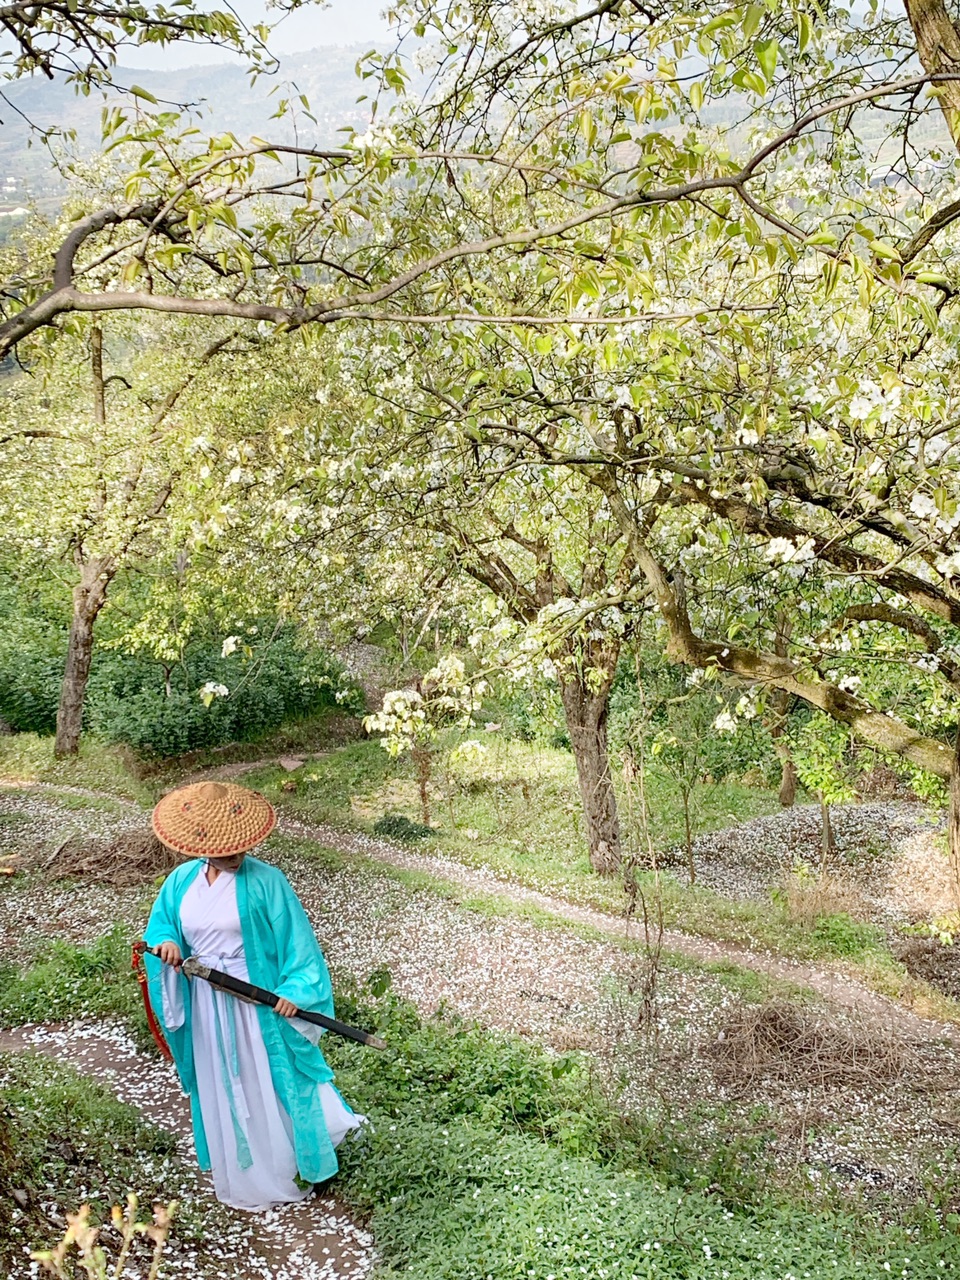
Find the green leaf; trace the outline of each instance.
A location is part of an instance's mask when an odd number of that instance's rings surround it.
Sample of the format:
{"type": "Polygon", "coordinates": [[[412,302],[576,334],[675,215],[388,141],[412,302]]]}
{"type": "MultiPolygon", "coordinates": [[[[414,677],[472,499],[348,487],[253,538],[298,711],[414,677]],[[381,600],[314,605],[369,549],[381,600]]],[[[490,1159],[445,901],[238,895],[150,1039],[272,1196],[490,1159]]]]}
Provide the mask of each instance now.
{"type": "Polygon", "coordinates": [[[873,252],[876,257],[892,261],[901,262],[901,256],[898,250],[893,246],[879,240],[872,240],[869,244],[869,249],[873,252]]]}
{"type": "Polygon", "coordinates": [[[772,84],[778,61],[779,45],[778,40],[772,38],[755,42],[754,47],[754,52],[767,85],[772,84]]]}
{"type": "Polygon", "coordinates": [[[800,52],[803,52],[807,47],[812,37],[813,29],[811,20],[809,14],[801,12],[798,16],[798,47],[800,52]]]}
{"type": "Polygon", "coordinates": [[[153,104],[157,104],[158,100],[153,94],[137,85],[132,85],[129,90],[131,94],[138,98],[148,101],[153,104]]]}
{"type": "Polygon", "coordinates": [[[746,8],[742,22],[742,28],[745,39],[751,39],[759,29],[766,12],[765,5],[753,3],[746,8]]]}
{"type": "Polygon", "coordinates": [[[931,271],[920,271],[915,274],[914,279],[920,283],[938,286],[944,288],[951,288],[951,283],[948,277],[941,272],[931,271]]]}

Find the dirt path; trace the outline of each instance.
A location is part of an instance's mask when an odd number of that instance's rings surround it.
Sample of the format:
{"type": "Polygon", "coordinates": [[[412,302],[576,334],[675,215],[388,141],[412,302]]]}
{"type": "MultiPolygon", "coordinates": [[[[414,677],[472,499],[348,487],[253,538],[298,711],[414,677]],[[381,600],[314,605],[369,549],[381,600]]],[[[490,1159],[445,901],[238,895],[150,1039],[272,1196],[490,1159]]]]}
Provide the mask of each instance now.
{"type": "MultiPolygon", "coordinates": [[[[332,1197],[320,1194],[307,1201],[258,1215],[229,1210],[237,1228],[235,1241],[225,1243],[228,1260],[236,1263],[236,1275],[264,1280],[360,1280],[369,1274],[373,1264],[371,1237],[351,1219],[332,1197]]],[[[155,1057],[139,1054],[122,1028],[106,1024],[80,1022],[0,1030],[0,1052],[34,1051],[64,1062],[107,1087],[122,1101],[134,1106],[158,1126],[176,1134],[179,1154],[189,1163],[194,1159],[189,1108],[172,1067],[155,1057]]],[[[189,1260],[171,1259],[166,1273],[196,1280],[206,1280],[205,1272],[191,1268],[189,1260]]],[[[201,1195],[212,1201],[212,1189],[206,1176],[201,1175],[201,1195]]]]}
{"type": "MultiPolygon", "coordinates": [[[[674,930],[665,930],[662,939],[663,949],[702,963],[726,963],[813,991],[842,1008],[912,1039],[948,1039],[960,1045],[960,1027],[920,1015],[897,1002],[872,991],[860,981],[834,969],[674,930]]],[[[290,835],[310,839],[347,855],[357,855],[404,870],[423,873],[452,884],[469,893],[501,900],[514,905],[531,906],[577,925],[584,925],[610,937],[637,936],[637,925],[630,926],[621,917],[497,878],[492,872],[467,866],[453,859],[418,853],[393,842],[323,824],[310,824],[281,811],[277,830],[290,835]]],[[[254,761],[236,762],[191,774],[177,784],[204,779],[234,779],[268,766],[282,764],[292,768],[315,756],[271,757],[254,761]]],[[[21,790],[64,790],[52,783],[18,784],[21,790]]],[[[110,793],[75,788],[84,795],[116,800],[110,793]]]]}
{"type": "MultiPolygon", "coordinates": [[[[308,824],[282,814],[278,829],[287,834],[309,838],[345,854],[359,855],[406,870],[420,872],[454,884],[470,893],[502,899],[512,904],[530,906],[613,937],[638,936],[638,925],[630,925],[621,917],[501,880],[490,872],[468,867],[454,860],[411,852],[390,842],[320,824],[308,824]]],[[[910,1038],[948,1038],[960,1041],[960,1028],[920,1016],[895,1001],[873,992],[855,979],[826,968],[672,930],[664,930],[662,941],[664,949],[706,963],[728,963],[801,987],[809,988],[827,999],[866,1018],[874,1018],[887,1027],[895,1027],[910,1038]]]]}

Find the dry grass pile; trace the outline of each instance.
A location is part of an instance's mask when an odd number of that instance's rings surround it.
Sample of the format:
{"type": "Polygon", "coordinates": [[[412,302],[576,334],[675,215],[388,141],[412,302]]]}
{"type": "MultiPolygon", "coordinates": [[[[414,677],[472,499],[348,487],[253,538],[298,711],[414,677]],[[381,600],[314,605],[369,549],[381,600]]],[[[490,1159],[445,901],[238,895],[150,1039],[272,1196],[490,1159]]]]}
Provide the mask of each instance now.
{"type": "Polygon", "coordinates": [[[168,849],[148,829],[129,831],[109,837],[72,836],[52,850],[48,846],[33,856],[32,866],[54,880],[84,880],[105,883],[118,888],[134,887],[151,881],[173,869],[179,861],[178,855],[168,849]]]}
{"type": "Polygon", "coordinates": [[[758,1005],[742,1005],[707,1049],[717,1078],[726,1085],[745,1092],[760,1079],[786,1081],[799,1086],[823,1088],[840,1085],[866,1086],[872,1082],[898,1079],[916,1066],[910,1044],[878,1026],[839,1020],[788,1002],[777,1000],[758,1005]]]}
{"type": "Polygon", "coordinates": [[[960,999],[960,943],[944,944],[938,938],[913,936],[899,940],[894,947],[896,957],[902,961],[911,977],[921,979],[954,999],[960,999]]]}
{"type": "Polygon", "coordinates": [[[803,866],[783,877],[778,896],[790,921],[812,929],[822,917],[844,914],[856,919],[868,919],[870,915],[862,893],[852,879],[840,872],[828,869],[816,873],[803,866]]]}

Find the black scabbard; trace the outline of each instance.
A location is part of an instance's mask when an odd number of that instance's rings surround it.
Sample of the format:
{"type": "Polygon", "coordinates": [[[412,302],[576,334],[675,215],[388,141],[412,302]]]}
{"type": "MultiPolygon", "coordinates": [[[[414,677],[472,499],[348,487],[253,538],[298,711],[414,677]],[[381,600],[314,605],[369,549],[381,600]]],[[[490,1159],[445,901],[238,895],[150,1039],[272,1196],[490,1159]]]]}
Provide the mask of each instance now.
{"type": "MultiPolygon", "coordinates": [[[[280,999],[277,994],[241,979],[209,967],[190,957],[183,961],[182,970],[189,978],[201,978],[215,987],[231,994],[240,999],[274,1008],[280,999]]],[[[371,1047],[387,1049],[386,1043],[376,1036],[322,1014],[299,1009],[294,1016],[340,1036],[371,1047]]],[[[138,942],[135,947],[159,956],[159,948],[138,942]]]]}
{"type": "MultiPolygon", "coordinates": [[[[214,986],[249,1001],[275,1007],[280,998],[277,994],[226,973],[205,966],[197,965],[194,970],[194,975],[202,978],[214,986]]],[[[383,1049],[387,1046],[382,1039],[322,1014],[298,1009],[296,1017],[341,1036],[369,1046],[383,1049]]]]}

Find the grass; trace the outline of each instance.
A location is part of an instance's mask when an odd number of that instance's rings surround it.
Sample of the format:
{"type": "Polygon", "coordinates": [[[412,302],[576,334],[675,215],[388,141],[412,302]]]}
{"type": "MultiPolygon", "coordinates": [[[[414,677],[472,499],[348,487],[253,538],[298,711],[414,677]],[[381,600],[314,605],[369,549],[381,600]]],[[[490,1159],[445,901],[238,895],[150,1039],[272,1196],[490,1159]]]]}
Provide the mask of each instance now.
{"type": "MultiPolygon", "coordinates": [[[[53,1205],[61,1205],[69,1212],[88,1202],[98,1221],[109,1220],[111,1205],[125,1202],[128,1190],[135,1189],[145,1207],[174,1199],[180,1182],[175,1137],[145,1120],[136,1110],[117,1101],[102,1087],[61,1064],[30,1054],[0,1054],[0,1222],[0,1273],[7,1275],[23,1267],[25,1249],[55,1245],[62,1233],[62,1223],[49,1215],[53,1205]]],[[[176,1220],[176,1233],[183,1247],[203,1251],[216,1227],[217,1214],[201,1213],[196,1205],[184,1204],[176,1220]]]]}
{"type": "MultiPolygon", "coordinates": [[[[420,1019],[413,1008],[387,991],[377,999],[361,985],[338,991],[338,1016],[380,1029],[391,1047],[382,1054],[332,1038],[324,1043],[342,1091],[373,1122],[345,1148],[336,1188],[341,1198],[372,1225],[380,1260],[378,1280],[414,1275],[423,1280],[581,1280],[584,1275],[612,1280],[766,1280],[828,1276],[847,1280],[890,1272],[920,1280],[960,1271],[960,1241],[951,1223],[941,1224],[946,1191],[919,1196],[917,1206],[882,1222],[868,1206],[815,1204],[811,1194],[769,1189],[769,1118],[761,1107],[744,1119],[705,1099],[694,1117],[624,1118],[608,1103],[579,1054],[554,1055],[520,1040],[450,1018],[420,1019]]],[[[25,1059],[5,1064],[8,1132],[5,1186],[57,1184],[61,1201],[77,1203],[83,1179],[104,1204],[132,1186],[145,1198],[157,1192],[158,1171],[170,1140],[64,1068],[25,1059]],[[66,1137],[74,1154],[66,1158],[56,1145],[66,1137]]],[[[74,1011],[87,1012],[86,1000],[97,1001],[103,973],[84,981],[74,1011]]],[[[67,978],[85,963],[63,950],[54,962],[67,978]]]]}
{"type": "Polygon", "coordinates": [[[0,1027],[68,1020],[81,1016],[121,1018],[135,1030],[138,1043],[143,1046],[152,1044],[137,984],[131,977],[130,960],[132,939],[122,926],[117,925],[91,945],[79,947],[59,940],[51,942],[26,970],[10,966],[0,967],[0,1027]]]}
{"type": "Polygon", "coordinates": [[[82,787],[103,792],[147,806],[153,802],[153,791],[134,774],[129,753],[122,748],[108,746],[89,739],[83,740],[79,756],[66,760],[55,760],[53,753],[53,738],[30,733],[0,736],[0,778],[8,781],[25,783],[40,782],[62,786],[82,787]]]}

